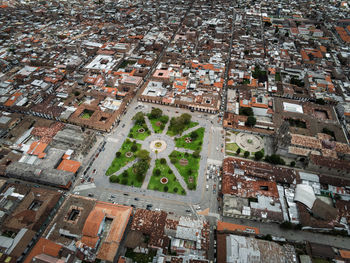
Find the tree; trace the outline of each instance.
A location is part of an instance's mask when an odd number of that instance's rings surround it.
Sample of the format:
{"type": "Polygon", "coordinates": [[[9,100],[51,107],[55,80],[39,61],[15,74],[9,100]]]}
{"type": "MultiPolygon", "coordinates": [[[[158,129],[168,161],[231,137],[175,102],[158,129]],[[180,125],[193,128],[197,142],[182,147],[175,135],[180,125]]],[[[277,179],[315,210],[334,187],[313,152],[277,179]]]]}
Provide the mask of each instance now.
{"type": "Polygon", "coordinates": [[[291,167],[295,167],[296,163],[295,161],[292,161],[290,164],[291,167]]]}
{"type": "Polygon", "coordinates": [[[148,150],[142,149],[138,151],[136,155],[138,159],[139,158],[142,161],[147,161],[147,163],[150,159],[149,152],[147,151],[148,150]]]}
{"type": "Polygon", "coordinates": [[[157,119],[161,117],[163,113],[161,109],[157,108],[153,108],[151,111],[150,116],[149,114],[150,119],[157,119]]]}
{"type": "Polygon", "coordinates": [[[166,165],[166,159],[165,158],[161,158],[160,161],[160,163],[164,165],[165,163],[166,165]]]}
{"type": "Polygon", "coordinates": [[[197,139],[199,135],[198,135],[197,131],[194,131],[190,133],[190,137],[192,140],[196,140],[197,139]]]}
{"type": "Polygon", "coordinates": [[[154,172],[155,177],[156,176],[160,176],[161,174],[161,170],[159,169],[155,169],[154,172]]]}
{"type": "Polygon", "coordinates": [[[316,101],[316,104],[322,105],[325,105],[326,103],[323,98],[320,98],[316,99],[315,103],[316,101]]]}
{"type": "Polygon", "coordinates": [[[169,118],[168,116],[164,115],[162,115],[159,120],[164,124],[166,124],[168,122],[169,118]]]}
{"type": "Polygon", "coordinates": [[[145,123],[144,113],[140,112],[138,112],[138,114],[137,112],[133,118],[132,119],[137,123],[135,124],[141,125],[145,123]]]}
{"type": "Polygon", "coordinates": [[[256,152],[254,155],[256,160],[261,160],[263,158],[264,154],[260,151],[256,152]]]}
{"type": "Polygon", "coordinates": [[[236,154],[239,155],[241,151],[241,148],[239,148],[236,150],[236,154]]]}
{"type": "Polygon", "coordinates": [[[79,96],[80,94],[80,92],[79,91],[75,91],[74,94],[75,96],[79,96]]]}
{"type": "Polygon", "coordinates": [[[247,121],[245,123],[246,126],[253,127],[256,123],[256,118],[252,116],[249,116],[247,119],[247,121]]]}
{"type": "Polygon", "coordinates": [[[121,156],[121,152],[119,150],[117,153],[116,151],[115,157],[118,158],[121,156]]]}
{"type": "Polygon", "coordinates": [[[244,50],[244,54],[247,55],[249,54],[249,50],[244,50]]]}
{"type": "Polygon", "coordinates": [[[247,158],[250,156],[250,152],[249,151],[245,151],[244,153],[244,157],[247,158]]]}
{"type": "Polygon", "coordinates": [[[143,176],[147,171],[149,167],[148,163],[145,161],[142,160],[133,165],[133,169],[137,177],[138,182],[139,181],[142,181],[143,177],[143,176]]]}
{"type": "Polygon", "coordinates": [[[187,125],[190,124],[191,120],[191,115],[186,113],[185,113],[181,115],[180,118],[183,122],[186,126],[187,125]]]}
{"type": "Polygon", "coordinates": [[[285,161],[278,155],[274,154],[270,156],[267,155],[265,158],[265,161],[273,164],[285,165],[285,161]]]}
{"type": "Polygon", "coordinates": [[[176,193],[178,192],[178,188],[176,187],[172,190],[176,193]]]}
{"type": "Polygon", "coordinates": [[[254,116],[254,113],[252,108],[250,107],[242,107],[239,109],[239,113],[240,115],[249,116],[254,116]]]}

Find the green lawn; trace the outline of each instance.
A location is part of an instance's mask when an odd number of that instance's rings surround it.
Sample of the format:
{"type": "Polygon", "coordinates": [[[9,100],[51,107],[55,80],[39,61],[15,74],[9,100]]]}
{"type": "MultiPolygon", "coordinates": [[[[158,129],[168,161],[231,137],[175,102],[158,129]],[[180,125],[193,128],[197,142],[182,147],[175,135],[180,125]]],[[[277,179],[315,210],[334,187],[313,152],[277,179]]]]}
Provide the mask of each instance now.
{"type": "Polygon", "coordinates": [[[125,153],[130,152],[131,152],[131,147],[133,143],[129,140],[127,139],[119,150],[120,154],[120,157],[114,159],[112,163],[108,169],[107,168],[106,175],[108,176],[118,171],[128,163],[132,161],[136,158],[136,152],[141,149],[141,144],[136,144],[137,146],[137,151],[129,158],[125,156],[125,153]]]}
{"type": "Polygon", "coordinates": [[[179,172],[184,179],[187,185],[190,190],[195,190],[196,188],[197,179],[198,175],[199,165],[200,158],[194,158],[192,154],[189,154],[176,151],[173,151],[170,156],[169,156],[172,161],[179,172]],[[188,164],[185,166],[183,166],[178,162],[183,158],[188,160],[188,164]],[[193,177],[193,182],[189,182],[189,177],[193,177]]]}
{"type": "MultiPolygon", "coordinates": [[[[186,126],[183,132],[198,125],[198,122],[193,122],[191,121],[189,125],[186,126]]],[[[171,126],[169,126],[167,133],[167,135],[172,136],[174,136],[178,134],[174,131],[173,131],[171,126]]]]}
{"type": "Polygon", "coordinates": [[[80,117],[83,119],[90,119],[91,115],[87,113],[85,113],[80,117]]]}
{"type": "Polygon", "coordinates": [[[155,163],[155,167],[153,171],[153,175],[151,176],[150,181],[148,187],[148,189],[153,190],[171,193],[183,195],[187,194],[186,193],[179,182],[178,182],[176,177],[173,172],[169,167],[167,163],[163,164],[162,165],[160,159],[156,159],[155,163]],[[168,179],[168,183],[167,184],[163,184],[159,181],[162,177],[166,177],[168,179]],[[160,175],[156,175],[155,172],[158,168],[161,172],[160,175]]]}
{"type": "Polygon", "coordinates": [[[236,143],[226,143],[226,147],[225,145],[226,150],[227,150],[231,151],[236,152],[239,147],[236,143]]]}
{"type": "Polygon", "coordinates": [[[123,173],[118,176],[114,175],[110,176],[110,182],[114,183],[118,183],[124,185],[139,187],[141,187],[143,182],[144,177],[143,176],[142,180],[138,180],[136,175],[133,170],[133,167],[131,167],[126,170],[127,172],[127,177],[126,175],[125,177],[123,173]]]}
{"type": "Polygon", "coordinates": [[[163,129],[164,131],[165,126],[167,123],[169,119],[169,117],[165,115],[162,116],[162,117],[154,119],[149,118],[150,114],[148,114],[148,119],[149,119],[155,133],[162,133],[163,129]],[[160,123],[160,125],[157,125],[157,123],[160,123]]]}
{"type": "Polygon", "coordinates": [[[203,142],[204,132],[205,132],[205,128],[202,127],[198,129],[194,131],[192,131],[197,133],[198,137],[194,139],[189,143],[186,142],[186,138],[192,137],[190,135],[190,134],[185,135],[180,138],[176,139],[175,138],[176,143],[176,147],[180,148],[184,148],[192,150],[200,150],[203,142]]]}
{"type": "MultiPolygon", "coordinates": [[[[235,156],[244,157],[244,153],[245,151],[241,148],[240,154],[236,155],[238,154],[236,152],[239,147],[236,143],[230,143],[230,147],[229,148],[227,143],[226,146],[226,152],[225,150],[226,155],[235,156]]],[[[247,158],[254,160],[255,158],[255,152],[250,152],[250,156],[247,158]]],[[[264,149],[264,148],[260,150],[264,155],[265,157],[264,149]]]]}
{"type": "Polygon", "coordinates": [[[131,138],[139,140],[145,140],[151,133],[148,128],[146,124],[142,125],[135,124],[130,130],[128,137],[131,138]],[[144,132],[141,133],[140,134],[139,129],[144,129],[144,132]]]}

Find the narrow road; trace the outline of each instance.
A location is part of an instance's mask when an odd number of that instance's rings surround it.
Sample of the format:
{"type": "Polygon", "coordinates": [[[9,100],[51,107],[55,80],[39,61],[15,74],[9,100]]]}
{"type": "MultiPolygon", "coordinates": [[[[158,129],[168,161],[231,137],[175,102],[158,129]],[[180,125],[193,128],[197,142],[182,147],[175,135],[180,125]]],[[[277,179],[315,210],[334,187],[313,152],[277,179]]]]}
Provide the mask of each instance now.
{"type": "Polygon", "coordinates": [[[152,157],[151,162],[150,160],[150,165],[149,169],[148,169],[142,185],[141,188],[142,189],[147,189],[147,187],[149,183],[151,177],[155,166],[155,158],[152,157]]]}

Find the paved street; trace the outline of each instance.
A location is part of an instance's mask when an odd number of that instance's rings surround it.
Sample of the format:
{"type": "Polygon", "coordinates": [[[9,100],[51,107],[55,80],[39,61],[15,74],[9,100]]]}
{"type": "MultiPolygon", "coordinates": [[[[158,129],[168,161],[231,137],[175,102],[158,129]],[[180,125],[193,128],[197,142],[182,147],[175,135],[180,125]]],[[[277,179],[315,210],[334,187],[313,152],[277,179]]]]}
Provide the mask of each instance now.
{"type": "Polygon", "coordinates": [[[324,234],[308,232],[309,231],[285,230],[280,228],[278,224],[272,223],[266,223],[258,222],[250,220],[242,219],[237,219],[225,217],[224,216],[223,221],[231,223],[247,225],[247,226],[256,227],[260,229],[260,233],[264,235],[270,234],[270,235],[278,237],[283,237],[289,241],[300,242],[306,241],[318,243],[327,245],[331,244],[336,247],[350,249],[350,237],[345,237],[335,236],[324,234]]]}

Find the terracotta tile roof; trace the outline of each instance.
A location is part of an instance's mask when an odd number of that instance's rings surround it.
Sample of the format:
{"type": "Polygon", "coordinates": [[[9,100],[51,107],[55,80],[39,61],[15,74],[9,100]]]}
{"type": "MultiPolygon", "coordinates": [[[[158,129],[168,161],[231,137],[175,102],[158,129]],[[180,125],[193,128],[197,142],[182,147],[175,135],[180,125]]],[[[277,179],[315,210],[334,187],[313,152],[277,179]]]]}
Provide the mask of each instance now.
{"type": "Polygon", "coordinates": [[[10,107],[11,106],[17,101],[18,97],[19,97],[23,94],[19,92],[17,92],[12,95],[11,96],[4,104],[4,106],[10,107]]]}
{"type": "Polygon", "coordinates": [[[49,127],[36,127],[32,130],[31,135],[35,136],[40,137],[40,141],[44,143],[50,143],[53,137],[65,126],[63,123],[57,122],[55,123],[49,127]]]}
{"type": "Polygon", "coordinates": [[[62,160],[62,161],[57,168],[57,170],[61,170],[69,172],[75,173],[77,172],[81,165],[81,163],[77,161],[71,160],[65,159],[67,160],[62,160]]]}
{"type": "Polygon", "coordinates": [[[350,259],[350,251],[348,250],[339,250],[341,257],[345,259],[350,259]]]}
{"type": "Polygon", "coordinates": [[[98,231],[101,224],[105,218],[113,219],[106,237],[102,241],[102,243],[97,255],[97,259],[98,258],[102,260],[113,261],[117,251],[130,217],[131,216],[132,208],[127,206],[117,205],[105,202],[98,201],[86,220],[84,227],[82,231],[83,236],[81,242],[90,247],[94,248],[96,244],[100,237],[98,235],[98,231]]]}
{"type": "Polygon", "coordinates": [[[48,144],[40,142],[41,141],[34,141],[30,146],[29,150],[27,152],[28,154],[37,155],[38,155],[44,152],[44,151],[48,145],[48,144]]]}
{"type": "Polygon", "coordinates": [[[105,217],[105,213],[101,210],[94,209],[89,215],[85,222],[84,227],[82,233],[84,236],[93,237],[97,237],[99,229],[100,226],[105,217]]]}
{"type": "Polygon", "coordinates": [[[228,223],[220,221],[218,221],[217,226],[217,230],[220,231],[226,231],[224,230],[235,231],[246,232],[258,234],[260,233],[258,228],[242,225],[228,223]]]}
{"type": "Polygon", "coordinates": [[[33,248],[29,254],[26,258],[24,262],[25,263],[30,263],[34,257],[41,254],[45,254],[49,255],[53,257],[58,257],[60,249],[62,248],[62,246],[51,241],[43,238],[40,238],[36,245],[33,248]]]}

